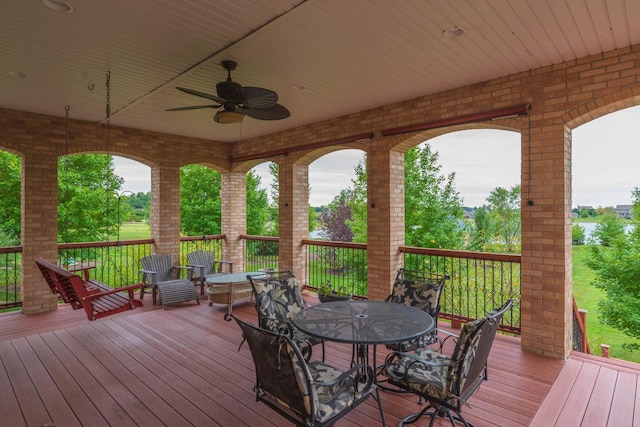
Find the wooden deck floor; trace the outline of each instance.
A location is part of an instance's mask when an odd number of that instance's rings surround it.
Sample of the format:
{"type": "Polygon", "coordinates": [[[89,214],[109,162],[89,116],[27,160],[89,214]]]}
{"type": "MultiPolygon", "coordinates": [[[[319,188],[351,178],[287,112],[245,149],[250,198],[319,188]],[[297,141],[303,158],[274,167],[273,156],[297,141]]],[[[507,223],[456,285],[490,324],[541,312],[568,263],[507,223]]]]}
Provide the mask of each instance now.
{"type": "MultiPolygon", "coordinates": [[[[95,426],[161,425],[232,426],[280,426],[289,424],[263,404],[256,403],[252,389],[254,379],[253,364],[248,348],[244,346],[238,351],[240,336],[238,325],[223,321],[224,306],[209,307],[204,299],[200,306],[188,302],[165,311],[149,307],[91,322],[81,313],[62,306],[57,312],[30,316],[10,314],[0,316],[0,426],[10,419],[12,425],[42,426],[53,422],[58,426],[90,425],[95,426]]],[[[477,426],[528,426],[535,419],[539,426],[563,422],[570,404],[557,402],[577,400],[563,385],[577,364],[599,366],[600,360],[572,358],[567,361],[551,360],[520,351],[519,339],[499,336],[493,346],[489,362],[489,379],[463,409],[465,416],[477,426]],[[536,416],[540,406],[551,418],[536,416]],[[544,400],[548,393],[552,400],[544,400]]],[[[414,396],[382,392],[382,402],[388,426],[396,426],[400,418],[420,409],[414,396]]],[[[340,426],[375,426],[381,424],[375,400],[370,399],[336,424],[340,426]]],[[[326,361],[344,367],[348,365],[350,348],[341,344],[328,343],[326,361]]],[[[255,322],[255,310],[249,301],[235,304],[234,312],[244,319],[255,322]]],[[[631,390],[633,370],[625,365],[630,377],[625,376],[626,390],[631,390]]],[[[593,387],[598,390],[611,388],[610,381],[593,387]]],[[[631,411],[637,423],[640,418],[637,405],[631,411]]],[[[618,408],[615,393],[611,393],[611,407],[618,408]]],[[[582,388],[587,379],[577,380],[572,381],[582,388]]],[[[635,393],[638,393],[638,372],[635,372],[635,393]]],[[[427,425],[426,419],[414,425],[427,425]]],[[[584,409],[588,414],[596,409],[584,409]]]]}

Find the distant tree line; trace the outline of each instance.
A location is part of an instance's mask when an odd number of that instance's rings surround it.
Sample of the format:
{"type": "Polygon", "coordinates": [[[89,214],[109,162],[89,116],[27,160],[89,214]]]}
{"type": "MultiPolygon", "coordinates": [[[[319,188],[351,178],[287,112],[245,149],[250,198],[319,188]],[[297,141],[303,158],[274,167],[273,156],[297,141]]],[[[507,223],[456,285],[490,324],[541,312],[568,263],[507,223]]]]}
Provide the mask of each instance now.
{"type": "MultiPolygon", "coordinates": [[[[429,143],[409,149],[405,154],[405,241],[407,245],[429,248],[464,249],[484,251],[517,253],[520,249],[520,185],[508,189],[499,187],[491,191],[485,206],[471,211],[475,214],[472,220],[465,219],[462,198],[455,189],[455,174],[441,175],[437,152],[432,151],[429,143]]],[[[342,190],[320,214],[320,222],[328,239],[336,241],[367,242],[367,175],[366,156],[355,167],[355,176],[350,187],[342,190]]]]}

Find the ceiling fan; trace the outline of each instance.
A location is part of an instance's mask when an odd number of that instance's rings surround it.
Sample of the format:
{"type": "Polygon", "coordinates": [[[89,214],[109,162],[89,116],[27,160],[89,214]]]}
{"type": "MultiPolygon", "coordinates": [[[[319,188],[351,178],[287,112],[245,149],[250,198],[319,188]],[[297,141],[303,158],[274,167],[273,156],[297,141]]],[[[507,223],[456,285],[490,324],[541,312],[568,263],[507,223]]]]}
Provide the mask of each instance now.
{"type": "Polygon", "coordinates": [[[245,115],[260,120],[277,120],[284,119],[290,116],[289,110],[283,106],[277,103],[278,99],[277,93],[268,89],[256,87],[243,87],[238,83],[232,81],[230,72],[237,67],[237,62],[226,60],[221,63],[223,68],[229,73],[226,81],[220,82],[216,85],[217,96],[191,89],[181,87],[177,87],[179,91],[211,100],[218,104],[200,105],[167,109],[166,111],[179,111],[208,108],[223,108],[216,113],[213,118],[215,122],[225,124],[242,122],[245,115]]]}

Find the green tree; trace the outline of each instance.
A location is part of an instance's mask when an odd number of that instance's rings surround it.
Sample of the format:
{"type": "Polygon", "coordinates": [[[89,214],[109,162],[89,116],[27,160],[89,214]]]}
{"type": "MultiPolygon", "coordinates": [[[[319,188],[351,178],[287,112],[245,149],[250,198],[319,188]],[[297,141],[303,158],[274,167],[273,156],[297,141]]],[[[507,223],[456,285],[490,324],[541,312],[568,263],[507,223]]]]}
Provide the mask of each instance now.
{"type": "Polygon", "coordinates": [[[270,222],[271,226],[269,230],[269,235],[278,236],[279,234],[279,166],[276,162],[269,163],[269,172],[272,178],[270,187],[271,195],[271,202],[269,206],[270,218],[270,222]]]}
{"type": "Polygon", "coordinates": [[[521,201],[521,190],[520,185],[515,185],[510,189],[506,189],[502,187],[498,187],[491,191],[487,199],[491,218],[494,225],[494,229],[493,237],[499,242],[505,246],[508,252],[515,252],[520,241],[521,227],[520,215],[521,201]]]}
{"type": "Polygon", "coordinates": [[[124,180],[114,173],[112,156],[104,154],[85,154],[61,157],[58,162],[58,230],[59,240],[63,242],[79,242],[100,241],[105,239],[116,230],[117,212],[117,194],[124,180]]]}
{"type": "Polygon", "coordinates": [[[462,201],[458,193],[455,189],[455,174],[452,173],[445,177],[439,173],[441,168],[438,162],[438,153],[431,150],[430,144],[424,144],[422,148],[418,146],[408,150],[405,154],[405,240],[407,245],[429,248],[441,248],[456,249],[461,248],[464,234],[462,201]]]}
{"type": "MultiPolygon", "coordinates": [[[[622,233],[611,239],[608,245],[589,245],[589,253],[587,259],[587,264],[595,273],[594,284],[605,292],[605,298],[599,302],[600,318],[604,323],[617,329],[633,339],[640,340],[640,291],[640,214],[640,190],[636,187],[632,193],[633,201],[633,209],[632,230],[629,235],[622,233]]],[[[640,341],[626,343],[624,347],[631,349],[640,349],[640,341]]]]}
{"type": "Polygon", "coordinates": [[[622,237],[625,233],[623,221],[614,213],[604,213],[601,217],[592,234],[592,238],[598,243],[603,246],[608,246],[612,245],[613,241],[622,237]]]}
{"type": "Polygon", "coordinates": [[[585,241],[585,228],[579,224],[574,224],[572,227],[572,244],[575,245],[584,245],[585,241]]]}
{"type": "Polygon", "coordinates": [[[21,232],[21,159],[19,156],[4,151],[0,151],[0,185],[4,195],[0,199],[0,222],[2,231],[5,236],[5,246],[11,246],[19,244],[21,232]]]}
{"type": "Polygon", "coordinates": [[[200,165],[185,165],[180,170],[180,216],[181,220],[180,227],[183,235],[204,235],[221,233],[221,202],[220,197],[221,177],[220,173],[210,168],[200,165]]]}
{"type": "Polygon", "coordinates": [[[367,233],[367,174],[367,156],[365,154],[360,162],[354,167],[355,176],[352,180],[353,187],[351,191],[349,203],[351,210],[351,219],[348,224],[353,233],[353,241],[359,243],[366,243],[368,238],[367,233]]]}
{"type": "Polygon", "coordinates": [[[474,211],[474,226],[471,235],[470,249],[476,251],[486,251],[487,246],[491,239],[492,231],[491,219],[488,212],[483,206],[474,211]]]}
{"type": "MultiPolygon", "coordinates": [[[[451,174],[446,177],[441,175],[437,152],[432,152],[431,147],[426,143],[422,148],[416,146],[405,153],[405,240],[407,245],[422,247],[429,247],[457,249],[461,247],[464,234],[462,201],[454,185],[455,175],[451,174]]],[[[366,156],[356,167],[352,199],[350,203],[353,219],[349,224],[354,233],[354,242],[366,242],[367,234],[367,175],[366,156]]]]}
{"type": "Polygon", "coordinates": [[[267,192],[265,189],[260,188],[261,182],[261,178],[252,171],[247,172],[246,187],[247,216],[246,225],[247,234],[254,235],[264,235],[268,223],[270,218],[270,213],[267,192]]]}
{"type": "Polygon", "coordinates": [[[127,202],[131,207],[132,211],[131,216],[128,220],[148,220],[150,217],[151,197],[151,193],[138,192],[129,196],[123,196],[123,199],[126,198],[127,202]]]}

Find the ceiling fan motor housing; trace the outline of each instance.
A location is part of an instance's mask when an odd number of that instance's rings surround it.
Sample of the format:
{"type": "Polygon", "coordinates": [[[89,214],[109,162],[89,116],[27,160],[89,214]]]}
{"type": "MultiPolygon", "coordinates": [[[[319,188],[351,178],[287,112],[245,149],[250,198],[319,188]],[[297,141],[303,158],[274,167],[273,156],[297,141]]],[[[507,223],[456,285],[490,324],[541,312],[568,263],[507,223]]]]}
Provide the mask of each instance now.
{"type": "Polygon", "coordinates": [[[231,71],[237,68],[236,61],[226,60],[221,62],[222,67],[228,72],[228,79],[216,84],[217,96],[191,89],[180,87],[176,88],[186,93],[210,100],[218,103],[218,105],[214,104],[192,106],[173,108],[166,111],[180,111],[207,108],[223,108],[214,115],[214,122],[225,124],[242,122],[245,115],[258,120],[279,120],[290,117],[290,112],[283,106],[278,103],[278,96],[276,92],[268,89],[257,87],[245,87],[231,80],[231,71]]]}

